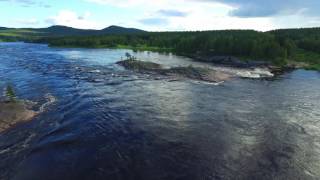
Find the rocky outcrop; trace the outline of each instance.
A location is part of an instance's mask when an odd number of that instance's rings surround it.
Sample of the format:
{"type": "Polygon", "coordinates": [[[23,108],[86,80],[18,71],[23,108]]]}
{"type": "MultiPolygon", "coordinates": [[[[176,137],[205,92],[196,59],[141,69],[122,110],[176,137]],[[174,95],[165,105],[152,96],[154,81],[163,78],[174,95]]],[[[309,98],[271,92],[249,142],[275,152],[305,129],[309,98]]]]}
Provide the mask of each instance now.
{"type": "Polygon", "coordinates": [[[220,71],[213,70],[213,69],[197,67],[187,66],[189,67],[174,67],[164,71],[163,74],[168,75],[178,76],[187,78],[195,80],[199,80],[209,82],[219,82],[224,81],[230,79],[231,76],[230,75],[220,71]]]}
{"type": "Polygon", "coordinates": [[[213,56],[205,55],[189,55],[188,57],[198,61],[212,63],[214,64],[227,66],[239,68],[256,68],[267,67],[271,66],[271,63],[266,61],[248,60],[242,60],[236,57],[232,56],[217,56],[211,55],[213,56]]]}
{"type": "Polygon", "coordinates": [[[6,89],[6,92],[4,96],[0,96],[0,133],[20,123],[22,123],[33,119],[34,117],[43,112],[52,104],[56,101],[55,97],[49,94],[48,93],[45,97],[46,99],[46,103],[42,104],[36,112],[36,110],[32,110],[37,103],[29,101],[17,99],[14,94],[13,90],[11,87],[6,89]]]}
{"type": "Polygon", "coordinates": [[[123,60],[125,61],[121,61],[117,62],[117,64],[123,66],[124,68],[136,71],[143,72],[158,71],[162,69],[162,66],[160,64],[149,62],[134,60],[123,60]]]}
{"type": "Polygon", "coordinates": [[[18,123],[27,121],[31,119],[38,114],[38,113],[32,110],[28,109],[28,104],[22,101],[3,101],[1,102],[0,103],[0,132],[2,132],[18,123]]]}
{"type": "Polygon", "coordinates": [[[215,83],[227,80],[231,77],[229,74],[211,69],[207,68],[189,66],[187,67],[174,67],[167,69],[156,63],[140,61],[136,60],[123,60],[125,61],[121,61],[117,62],[117,64],[122,66],[127,69],[135,71],[142,73],[150,73],[162,75],[166,76],[170,76],[176,78],[185,78],[189,79],[202,81],[211,82],[215,83]]]}

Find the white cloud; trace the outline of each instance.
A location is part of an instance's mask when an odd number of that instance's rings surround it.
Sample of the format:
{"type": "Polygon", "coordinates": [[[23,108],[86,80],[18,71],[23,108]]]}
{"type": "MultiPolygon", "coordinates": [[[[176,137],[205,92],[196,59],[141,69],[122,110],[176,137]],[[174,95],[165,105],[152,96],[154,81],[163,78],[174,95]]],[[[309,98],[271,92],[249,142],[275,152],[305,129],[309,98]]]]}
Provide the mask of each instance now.
{"type": "Polygon", "coordinates": [[[121,0],[82,0],[88,2],[97,3],[102,5],[115,6],[126,9],[132,9],[137,10],[142,13],[128,15],[127,20],[122,20],[124,25],[129,24],[132,26],[152,31],[175,30],[205,30],[228,29],[252,29],[265,31],[277,28],[296,27],[311,27],[320,26],[319,10],[320,0],[285,0],[281,1],[275,0],[203,0],[121,0]],[[187,16],[169,16],[163,13],[158,12],[187,12],[187,16]],[[159,22],[157,26],[155,22],[159,22]]]}
{"type": "Polygon", "coordinates": [[[320,17],[311,17],[300,15],[290,15],[288,16],[284,16],[276,18],[273,19],[273,23],[274,23],[276,27],[275,27],[276,29],[283,28],[303,28],[312,27],[316,27],[320,26],[320,17]]]}
{"type": "Polygon", "coordinates": [[[90,20],[89,18],[91,15],[91,13],[89,12],[84,13],[83,15],[79,15],[75,12],[68,10],[61,10],[57,15],[50,17],[46,20],[46,22],[52,25],[62,25],[76,28],[85,29],[99,29],[103,28],[98,22],[90,20]]]}
{"type": "Polygon", "coordinates": [[[37,6],[46,8],[50,8],[51,7],[50,5],[45,3],[38,0],[0,0],[0,2],[6,2],[15,3],[23,6],[24,7],[28,7],[37,6]]]}
{"type": "Polygon", "coordinates": [[[162,30],[169,31],[182,30],[186,31],[209,30],[213,30],[236,29],[253,29],[261,31],[265,31],[274,29],[276,27],[273,23],[272,18],[245,18],[231,17],[224,15],[214,15],[208,14],[205,12],[200,13],[194,13],[190,14],[187,18],[175,17],[168,17],[165,26],[162,24],[159,26],[154,27],[154,23],[147,26],[149,24],[144,24],[143,28],[148,30],[155,31],[164,31],[162,30]]]}
{"type": "MultiPolygon", "coordinates": [[[[122,7],[126,7],[139,6],[143,5],[144,6],[154,6],[154,7],[158,6],[163,6],[171,2],[168,0],[159,0],[155,1],[147,0],[86,0],[84,1],[96,3],[104,5],[110,5],[122,7]]],[[[179,1],[181,0],[177,0],[179,1]]]]}
{"type": "Polygon", "coordinates": [[[242,18],[229,16],[229,12],[235,9],[234,7],[210,0],[159,0],[155,1],[145,0],[84,0],[90,2],[121,7],[124,8],[142,8],[143,13],[138,18],[136,15],[135,19],[129,18],[130,24],[132,26],[152,31],[189,30],[206,30],[229,29],[254,29],[263,31],[272,29],[274,27],[270,18],[242,18]],[[163,13],[158,13],[163,11],[178,12],[187,12],[187,14],[183,16],[169,16],[163,13]]]}
{"type": "Polygon", "coordinates": [[[230,11],[230,15],[234,16],[243,17],[267,17],[295,15],[303,10],[305,15],[315,16],[319,16],[319,12],[320,0],[203,0],[201,1],[215,2],[219,2],[233,6],[236,9],[230,11]]]}
{"type": "MultiPolygon", "coordinates": [[[[153,7],[143,8],[147,9],[140,19],[135,20],[139,22],[136,26],[146,30],[157,31],[192,30],[209,30],[232,29],[255,29],[261,31],[272,30],[274,26],[271,18],[245,18],[233,17],[229,16],[229,12],[233,10],[233,7],[224,5],[220,3],[213,3],[208,1],[199,3],[195,1],[189,0],[182,0],[170,1],[162,0],[163,6],[157,6],[149,5],[153,7]],[[164,14],[159,14],[159,10],[168,9],[171,11],[176,10],[179,12],[188,12],[188,16],[168,16],[164,14]],[[157,26],[153,21],[141,24],[141,22],[141,20],[146,20],[157,20],[158,23],[161,18],[161,23],[157,26]],[[173,9],[177,7],[179,9],[173,9]]],[[[148,4],[144,5],[148,7],[148,4]]],[[[106,1],[104,0],[98,0],[101,1],[106,1]]],[[[106,0],[109,2],[111,0],[106,0]]]]}

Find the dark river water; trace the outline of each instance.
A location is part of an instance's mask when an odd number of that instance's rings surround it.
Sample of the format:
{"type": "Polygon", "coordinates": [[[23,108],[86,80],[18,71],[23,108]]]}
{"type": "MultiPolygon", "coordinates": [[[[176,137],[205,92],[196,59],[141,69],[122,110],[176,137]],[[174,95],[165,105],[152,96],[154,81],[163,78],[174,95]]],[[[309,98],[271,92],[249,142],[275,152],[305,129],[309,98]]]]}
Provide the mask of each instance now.
{"type": "MultiPolygon", "coordinates": [[[[13,86],[19,98],[38,102],[38,106],[46,101],[46,96],[51,95],[58,100],[32,121],[20,125],[0,134],[0,180],[7,180],[138,180],[207,180],[214,179],[267,180],[276,179],[303,180],[320,179],[320,73],[314,71],[296,70],[271,79],[251,79],[235,78],[220,85],[214,85],[186,80],[172,81],[164,77],[153,77],[128,71],[114,64],[130,50],[80,49],[49,48],[45,45],[18,43],[0,43],[0,89],[9,84],[13,86]]],[[[144,52],[134,54],[141,59],[158,61],[168,65],[178,65],[185,62],[193,63],[187,59],[171,55],[144,52]]]]}

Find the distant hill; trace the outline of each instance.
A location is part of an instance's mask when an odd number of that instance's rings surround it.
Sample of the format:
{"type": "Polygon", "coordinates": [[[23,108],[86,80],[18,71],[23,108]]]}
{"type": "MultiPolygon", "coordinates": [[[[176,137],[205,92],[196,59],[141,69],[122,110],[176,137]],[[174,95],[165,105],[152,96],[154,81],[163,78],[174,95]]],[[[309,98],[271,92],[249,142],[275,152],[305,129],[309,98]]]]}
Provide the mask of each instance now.
{"type": "Polygon", "coordinates": [[[140,33],[147,32],[139,29],[133,28],[126,28],[118,26],[110,26],[106,28],[99,31],[99,33],[104,34],[127,34],[136,33],[140,33]]]}
{"type": "Polygon", "coordinates": [[[117,26],[112,26],[105,28],[101,30],[83,29],[78,29],[70,27],[65,26],[55,25],[56,26],[51,26],[47,28],[12,28],[0,27],[0,38],[9,38],[7,39],[14,38],[19,38],[28,37],[26,38],[35,37],[46,37],[51,36],[49,37],[64,36],[90,36],[97,35],[118,34],[130,34],[147,32],[142,30],[133,28],[128,28],[117,26]]]}
{"type": "Polygon", "coordinates": [[[89,32],[94,32],[94,30],[90,30],[78,29],[70,27],[64,26],[54,25],[56,26],[52,26],[47,28],[31,29],[28,30],[30,30],[39,32],[52,36],[62,36],[79,35],[88,35],[89,32]]]}
{"type": "Polygon", "coordinates": [[[80,36],[85,35],[83,36],[92,35],[96,35],[115,34],[124,34],[141,33],[146,31],[132,28],[128,28],[117,26],[112,26],[105,28],[101,30],[82,29],[78,29],[70,27],[64,26],[50,26],[52,27],[37,29],[33,29],[31,30],[38,31],[48,34],[52,36],[71,36],[75,35],[80,36]]]}

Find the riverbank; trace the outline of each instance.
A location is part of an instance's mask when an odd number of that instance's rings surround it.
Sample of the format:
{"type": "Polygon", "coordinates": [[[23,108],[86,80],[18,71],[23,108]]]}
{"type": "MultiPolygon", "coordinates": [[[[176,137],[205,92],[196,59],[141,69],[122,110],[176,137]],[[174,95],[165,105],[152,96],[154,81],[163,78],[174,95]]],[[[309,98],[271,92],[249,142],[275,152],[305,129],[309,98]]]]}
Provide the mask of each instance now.
{"type": "Polygon", "coordinates": [[[141,46],[119,45],[114,46],[102,45],[95,45],[91,46],[83,45],[53,45],[49,44],[49,47],[62,48],[81,48],[104,49],[126,49],[134,51],[146,51],[162,53],[172,53],[179,56],[186,57],[198,62],[202,62],[211,63],[215,65],[236,68],[252,68],[250,69],[259,68],[266,68],[275,74],[279,74],[296,69],[302,69],[320,71],[320,64],[316,63],[318,58],[319,60],[320,56],[314,53],[307,52],[300,49],[296,57],[283,61],[279,62],[275,60],[266,60],[256,59],[248,57],[240,57],[229,55],[209,55],[193,53],[183,53],[174,51],[174,49],[170,48],[165,48],[146,46],[141,46]],[[299,60],[292,60],[297,59],[299,60]]]}
{"type": "Polygon", "coordinates": [[[0,133],[10,128],[19,123],[25,122],[30,120],[35,117],[38,113],[35,111],[31,110],[28,104],[24,101],[1,101],[0,104],[0,133]]]}
{"type": "Polygon", "coordinates": [[[49,94],[45,95],[46,101],[46,102],[40,106],[38,110],[33,110],[35,105],[38,103],[29,101],[26,100],[18,99],[16,97],[12,97],[7,96],[10,94],[7,89],[6,96],[1,98],[0,99],[0,133],[5,131],[17,125],[18,124],[32,120],[33,118],[42,113],[52,104],[56,101],[55,97],[49,94]]]}
{"type": "Polygon", "coordinates": [[[190,58],[196,61],[210,63],[215,65],[228,67],[244,69],[268,69],[271,73],[276,74],[282,74],[286,72],[298,69],[302,69],[319,71],[320,69],[320,65],[316,64],[312,64],[305,62],[292,61],[288,61],[284,64],[280,65],[277,65],[269,61],[258,60],[254,60],[247,58],[241,58],[233,56],[217,56],[211,55],[213,56],[199,55],[183,55],[190,58]]]}
{"type": "Polygon", "coordinates": [[[1,28],[0,37],[3,41],[21,41],[39,43],[45,43],[53,47],[103,48],[120,49],[131,49],[134,51],[143,51],[166,52],[191,57],[199,61],[215,63],[219,65],[223,65],[235,67],[249,67],[265,64],[270,64],[277,69],[284,69],[300,68],[316,70],[320,71],[320,51],[318,47],[319,43],[320,32],[320,28],[293,29],[289,30],[284,29],[265,32],[261,32],[252,30],[221,30],[185,32],[148,32],[141,30],[118,27],[111,27],[111,33],[87,30],[81,30],[67,27],[57,26],[40,29],[23,29],[1,28]],[[44,34],[45,30],[48,33],[44,34]]]}

